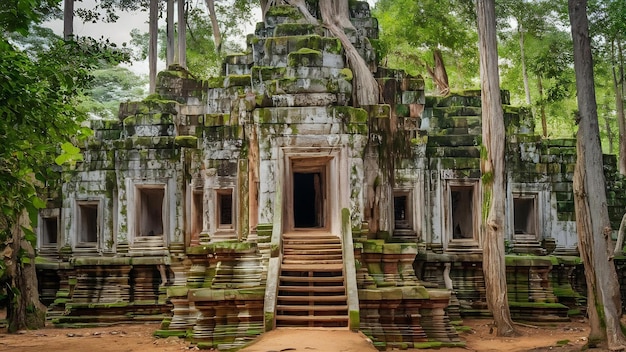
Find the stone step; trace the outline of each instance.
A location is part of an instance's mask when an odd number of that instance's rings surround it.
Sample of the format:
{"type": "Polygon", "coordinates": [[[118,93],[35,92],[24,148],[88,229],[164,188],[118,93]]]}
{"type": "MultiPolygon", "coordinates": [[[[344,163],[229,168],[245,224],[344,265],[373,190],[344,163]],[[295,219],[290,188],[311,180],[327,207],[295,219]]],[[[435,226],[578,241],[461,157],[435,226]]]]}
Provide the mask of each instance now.
{"type": "Polygon", "coordinates": [[[307,241],[315,243],[334,243],[341,244],[340,238],[333,236],[283,236],[283,242],[298,242],[307,241]]]}
{"type": "Polygon", "coordinates": [[[276,320],[286,322],[312,322],[310,321],[317,322],[345,322],[347,325],[348,319],[348,314],[344,315],[305,315],[307,316],[301,315],[276,315],[276,320]]]}
{"type": "Polygon", "coordinates": [[[292,254],[298,255],[301,254],[309,256],[312,255],[322,255],[326,256],[339,255],[341,256],[343,253],[341,248],[316,249],[316,248],[300,250],[292,248],[288,246],[283,250],[283,255],[292,254]]]}
{"type": "Polygon", "coordinates": [[[301,264],[305,265],[314,264],[325,264],[323,265],[332,264],[338,264],[342,265],[343,261],[342,259],[330,259],[326,260],[320,259],[308,259],[299,257],[296,259],[283,259],[283,264],[301,264]]]}
{"type": "Polygon", "coordinates": [[[433,157],[465,157],[480,158],[480,148],[476,146],[460,146],[452,147],[441,146],[437,147],[426,147],[426,155],[433,157]]]}
{"type": "Polygon", "coordinates": [[[338,282],[343,283],[343,276],[318,276],[314,277],[304,276],[295,276],[281,275],[280,278],[281,281],[290,282],[309,282],[313,279],[318,283],[323,283],[338,282]]]}
{"type": "Polygon", "coordinates": [[[345,304],[347,297],[346,295],[329,295],[331,296],[311,295],[306,296],[298,295],[292,295],[294,296],[286,295],[280,295],[277,297],[277,301],[280,305],[281,302],[300,302],[304,303],[309,302],[341,302],[345,304]]]}
{"type": "Polygon", "coordinates": [[[329,292],[327,293],[334,292],[338,292],[345,293],[345,286],[312,286],[308,285],[306,286],[302,285],[288,286],[281,283],[279,290],[281,292],[297,292],[308,293],[323,292],[321,293],[329,292]]]}
{"type": "Polygon", "coordinates": [[[334,271],[343,272],[343,263],[339,264],[283,264],[281,267],[282,272],[289,271],[312,272],[329,272],[334,271]]]}
{"type": "Polygon", "coordinates": [[[348,305],[277,305],[276,310],[284,312],[301,312],[312,311],[317,312],[348,311],[348,305]]]}
{"type": "Polygon", "coordinates": [[[342,253],[328,254],[320,254],[303,252],[299,253],[292,251],[288,253],[284,253],[283,258],[284,264],[288,260],[301,260],[314,261],[318,260],[322,262],[328,260],[337,260],[342,261],[342,253]]]}
{"type": "Polygon", "coordinates": [[[479,146],[482,139],[480,135],[442,135],[440,136],[429,136],[428,141],[428,147],[442,147],[449,146],[453,147],[462,146],[479,146]]]}
{"type": "Polygon", "coordinates": [[[323,244],[284,244],[283,247],[286,250],[319,250],[336,249],[340,249],[337,244],[325,244],[321,243],[323,244]]]}

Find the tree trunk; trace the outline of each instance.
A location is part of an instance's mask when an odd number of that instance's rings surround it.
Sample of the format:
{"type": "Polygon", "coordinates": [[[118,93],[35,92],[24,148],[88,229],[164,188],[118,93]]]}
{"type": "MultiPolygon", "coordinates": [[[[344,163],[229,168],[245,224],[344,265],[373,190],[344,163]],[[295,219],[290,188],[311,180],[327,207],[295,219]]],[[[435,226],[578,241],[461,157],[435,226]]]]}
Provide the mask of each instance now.
{"type": "Polygon", "coordinates": [[[185,68],[187,67],[186,62],[186,17],[185,0],[178,0],[178,7],[177,11],[178,15],[178,27],[177,25],[178,33],[178,64],[185,68]]]}
{"type": "Polygon", "coordinates": [[[6,273],[8,282],[11,288],[7,290],[8,298],[7,319],[9,332],[15,332],[20,330],[44,328],[45,322],[46,307],[39,300],[38,287],[35,264],[35,252],[30,243],[24,240],[24,236],[21,226],[30,227],[29,220],[27,213],[23,212],[17,223],[12,228],[12,241],[9,246],[12,249],[9,251],[5,250],[3,259],[7,265],[6,273]]]}
{"type": "MultiPolygon", "coordinates": [[[[320,0],[319,3],[321,15],[324,24],[333,35],[339,39],[345,51],[348,64],[353,73],[353,94],[355,98],[354,106],[371,105],[375,105],[379,103],[380,90],[377,82],[365,61],[360,55],[345,33],[343,28],[354,28],[349,21],[348,0],[320,0]]],[[[287,2],[293,6],[297,7],[309,22],[314,23],[318,23],[317,19],[310,14],[306,6],[305,0],[288,0],[287,2]]]]}
{"type": "Polygon", "coordinates": [[[543,86],[542,76],[540,74],[538,77],[538,82],[539,102],[540,116],[541,120],[543,137],[546,138],[548,133],[547,128],[547,118],[545,112],[545,104],[543,86]]]}
{"type": "Polygon", "coordinates": [[[174,33],[174,0],[167,0],[167,10],[166,8],[167,13],[166,17],[167,26],[166,31],[167,29],[166,48],[166,67],[168,67],[174,63],[174,44],[175,40],[174,33]]]}
{"type": "Polygon", "coordinates": [[[529,83],[529,79],[526,66],[525,57],[525,48],[524,33],[523,28],[521,24],[519,24],[518,27],[519,40],[520,50],[521,65],[523,78],[524,87],[526,100],[526,104],[531,105],[531,97],[529,83]]]}
{"type": "MultiPolygon", "coordinates": [[[[626,175],[626,120],[623,97],[622,93],[624,84],[623,75],[618,75],[617,61],[614,57],[618,56],[615,51],[615,42],[613,42],[611,47],[612,51],[613,65],[612,71],[613,75],[613,80],[616,103],[616,112],[619,130],[619,156],[618,167],[621,175],[626,175]]],[[[621,69],[620,72],[624,72],[621,69]]]]}
{"type": "Polygon", "coordinates": [[[149,62],[149,93],[151,94],[155,93],[156,89],[157,60],[158,21],[158,0],[150,0],[149,17],[149,50],[148,54],[149,62]]]}
{"type": "Polygon", "coordinates": [[[437,48],[433,50],[434,68],[431,68],[426,62],[426,67],[427,71],[433,80],[438,90],[438,94],[443,96],[447,96],[450,92],[448,77],[441,52],[442,51],[437,48]]]}
{"type": "Polygon", "coordinates": [[[73,30],[74,10],[74,0],[64,0],[64,27],[63,34],[65,40],[71,40],[74,34],[73,30]]]}
{"type": "Polygon", "coordinates": [[[583,261],[588,292],[587,298],[590,327],[589,346],[606,343],[609,350],[618,350],[626,348],[626,340],[621,330],[620,321],[622,307],[621,303],[619,283],[612,258],[611,227],[608,215],[596,103],[592,58],[588,28],[587,0],[568,0],[568,6],[574,49],[574,67],[576,76],[577,96],[579,115],[579,128],[577,134],[577,159],[573,181],[574,189],[575,211],[580,254],[583,261]]]}
{"type": "Polygon", "coordinates": [[[479,41],[482,112],[482,142],[487,154],[481,158],[481,168],[483,184],[483,214],[487,210],[487,215],[482,217],[481,230],[483,234],[483,269],[485,280],[487,304],[493,316],[498,336],[512,336],[517,334],[513,326],[508,305],[506,278],[504,238],[505,201],[506,195],[505,160],[504,148],[505,144],[504,116],[501,102],[496,35],[495,8],[495,0],[477,0],[477,10],[479,41]]]}
{"type": "Polygon", "coordinates": [[[209,16],[211,23],[213,37],[216,50],[217,53],[220,53],[221,49],[222,42],[221,33],[217,19],[217,16],[215,11],[215,7],[214,0],[205,0],[206,5],[209,12],[209,16]]]}
{"type": "Polygon", "coordinates": [[[626,230],[626,213],[625,213],[622,218],[618,232],[617,240],[616,241],[614,251],[613,253],[615,256],[622,255],[624,251],[623,252],[624,238],[624,234],[626,230]]]}

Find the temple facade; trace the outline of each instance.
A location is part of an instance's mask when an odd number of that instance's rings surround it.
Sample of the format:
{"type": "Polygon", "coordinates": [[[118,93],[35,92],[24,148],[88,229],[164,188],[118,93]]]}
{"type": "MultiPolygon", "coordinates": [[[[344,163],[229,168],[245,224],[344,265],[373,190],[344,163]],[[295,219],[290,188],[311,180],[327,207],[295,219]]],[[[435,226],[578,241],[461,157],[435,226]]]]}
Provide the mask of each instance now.
{"type": "MultiPolygon", "coordinates": [[[[455,329],[463,316],[487,315],[482,267],[480,219],[483,209],[480,166],[481,126],[480,91],[455,92],[445,97],[426,97],[423,78],[378,66],[376,51],[378,28],[366,2],[351,2],[350,15],[356,29],[348,33],[381,87],[380,104],[354,107],[354,80],[340,41],[321,26],[308,23],[294,6],[273,6],[247,41],[247,52],[226,57],[221,76],[205,81],[193,78],[183,67],[173,66],[158,74],[157,93],[140,102],[121,103],[119,119],[90,121],[96,135],[82,147],[84,160],[62,169],[57,184],[51,182],[48,207],[40,212],[38,273],[42,300],[49,305],[49,321],[61,326],[141,321],[160,321],[159,336],[182,336],[201,346],[226,350],[240,348],[262,332],[277,327],[341,327],[364,331],[380,349],[463,345],[455,329]]],[[[565,320],[584,309],[584,279],[577,251],[572,185],[575,157],[575,139],[542,139],[534,130],[534,119],[528,109],[510,106],[508,93],[503,90],[507,151],[507,278],[511,310],[517,319],[565,320]]],[[[618,225],[624,202],[623,183],[616,170],[614,156],[605,156],[605,167],[611,217],[618,225]]],[[[313,16],[320,11],[310,4],[313,16]]]]}

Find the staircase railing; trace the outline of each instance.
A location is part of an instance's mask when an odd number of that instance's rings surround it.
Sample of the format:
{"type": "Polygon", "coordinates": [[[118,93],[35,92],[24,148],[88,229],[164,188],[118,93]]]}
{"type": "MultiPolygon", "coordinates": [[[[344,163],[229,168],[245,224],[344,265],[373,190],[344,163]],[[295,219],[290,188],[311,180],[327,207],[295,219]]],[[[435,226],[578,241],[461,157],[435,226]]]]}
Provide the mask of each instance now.
{"type": "Polygon", "coordinates": [[[343,207],[341,215],[342,221],[341,232],[343,256],[344,270],[349,318],[349,328],[354,331],[359,330],[360,320],[359,306],[358,291],[356,279],[356,266],[354,256],[354,249],[352,235],[351,217],[349,209],[343,207]]]}
{"type": "Polygon", "coordinates": [[[275,329],[276,319],[276,304],[279,285],[280,269],[282,261],[282,256],[283,248],[282,243],[283,223],[282,219],[283,207],[282,190],[277,187],[275,194],[275,198],[273,220],[273,224],[270,249],[271,249],[267,275],[265,296],[264,305],[264,326],[266,332],[275,329]]]}

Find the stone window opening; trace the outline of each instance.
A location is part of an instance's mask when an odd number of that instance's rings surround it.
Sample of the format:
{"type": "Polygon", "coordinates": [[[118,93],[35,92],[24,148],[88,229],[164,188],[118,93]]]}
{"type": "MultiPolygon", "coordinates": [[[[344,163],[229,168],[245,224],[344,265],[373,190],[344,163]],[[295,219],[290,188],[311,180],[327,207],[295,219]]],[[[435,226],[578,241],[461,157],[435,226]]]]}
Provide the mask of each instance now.
{"type": "Polygon", "coordinates": [[[191,238],[197,240],[200,234],[203,230],[204,199],[204,193],[201,188],[193,191],[192,194],[192,200],[191,223],[191,238]]]}
{"type": "Polygon", "coordinates": [[[450,212],[452,240],[472,240],[476,239],[475,214],[475,189],[474,185],[452,185],[450,188],[450,212]]]}
{"type": "Polygon", "coordinates": [[[536,236],[537,234],[537,225],[536,196],[528,196],[514,195],[513,203],[514,209],[514,234],[524,234],[536,236]]]}
{"type": "Polygon", "coordinates": [[[98,241],[100,228],[99,223],[100,216],[99,211],[99,202],[83,201],[77,203],[77,241],[78,246],[92,246],[96,245],[98,241]]]}
{"type": "Polygon", "coordinates": [[[59,230],[59,220],[58,216],[50,216],[48,217],[42,217],[41,221],[41,246],[56,246],[59,230]]]}
{"type": "Polygon", "coordinates": [[[404,229],[402,230],[412,229],[412,220],[411,222],[412,214],[412,209],[411,205],[409,201],[409,194],[406,192],[396,192],[394,195],[394,228],[397,229],[404,229]]]}
{"type": "Polygon", "coordinates": [[[217,197],[217,223],[219,229],[234,229],[233,202],[233,189],[221,189],[216,191],[217,197]]]}
{"type": "Polygon", "coordinates": [[[138,206],[137,229],[136,236],[161,236],[164,234],[163,213],[163,209],[165,190],[163,187],[141,187],[137,189],[138,197],[137,208],[138,206]]]}

